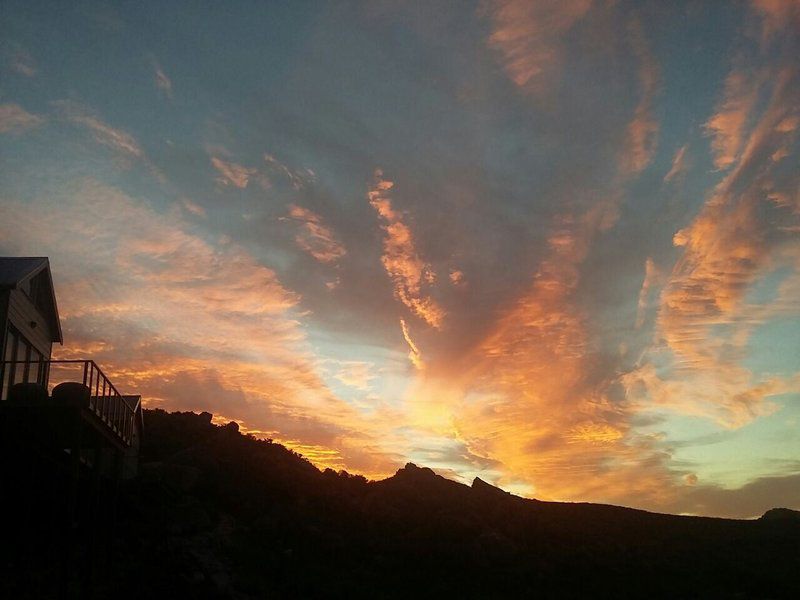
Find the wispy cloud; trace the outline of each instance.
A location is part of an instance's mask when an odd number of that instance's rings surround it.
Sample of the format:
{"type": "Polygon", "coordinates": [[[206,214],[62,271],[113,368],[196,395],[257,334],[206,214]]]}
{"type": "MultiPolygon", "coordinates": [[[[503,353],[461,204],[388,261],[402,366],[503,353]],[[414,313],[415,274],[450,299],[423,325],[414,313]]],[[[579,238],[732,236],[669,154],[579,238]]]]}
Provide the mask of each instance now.
{"type": "Polygon", "coordinates": [[[631,47],[639,63],[639,75],[640,98],[635,110],[634,116],[627,127],[627,142],[623,162],[625,170],[631,173],[638,173],[648,166],[652,159],[655,152],[658,138],[659,126],[653,115],[653,104],[657,92],[660,75],[658,66],[652,56],[639,19],[632,19],[629,25],[628,30],[631,47]]]}
{"type": "Polygon", "coordinates": [[[368,390],[372,381],[377,377],[374,372],[374,365],[370,363],[361,361],[336,361],[339,368],[334,375],[334,378],[348,386],[364,391],[368,390]]]}
{"type": "Polygon", "coordinates": [[[173,85],[171,79],[166,74],[158,62],[154,60],[153,62],[154,74],[154,80],[156,87],[164,93],[167,98],[172,99],[173,97],[173,85]]]}
{"type": "Polygon", "coordinates": [[[485,5],[493,28],[488,39],[488,45],[499,54],[501,64],[511,80],[522,89],[534,93],[540,93],[552,84],[552,78],[562,64],[563,38],[570,30],[592,7],[592,0],[568,0],[561,2],[545,0],[494,0],[485,5]]]}
{"type": "Polygon", "coordinates": [[[301,190],[316,179],[315,173],[309,169],[300,170],[291,168],[269,153],[265,153],[263,157],[268,171],[278,174],[286,179],[295,190],[301,190]]]}
{"type": "Polygon", "coordinates": [[[120,155],[129,159],[139,159],[144,157],[145,153],[134,136],[124,130],[116,128],[107,123],[87,108],[77,103],[66,100],[53,102],[54,104],[68,120],[75,124],[85,128],[89,131],[96,142],[113,150],[120,155]]]}
{"type": "Polygon", "coordinates": [[[752,110],[757,100],[760,83],[756,75],[735,70],[728,75],[725,84],[725,91],[716,113],[705,123],[705,130],[712,138],[711,144],[714,155],[714,164],[719,169],[729,168],[737,159],[745,139],[745,130],[752,110]]]}
{"type": "Polygon", "coordinates": [[[231,185],[238,188],[243,189],[247,187],[250,181],[259,171],[254,168],[249,168],[233,162],[226,161],[213,155],[210,160],[212,164],[219,174],[215,181],[225,186],[231,185]]]}
{"type": "Polygon", "coordinates": [[[672,164],[670,169],[664,177],[663,182],[668,183],[674,179],[683,175],[688,168],[689,165],[687,155],[688,144],[686,144],[677,150],[673,158],[672,164]]]}
{"type": "Polygon", "coordinates": [[[31,78],[36,76],[38,72],[38,67],[34,58],[26,51],[20,48],[16,48],[11,53],[10,51],[8,61],[11,69],[18,74],[31,78]]]}
{"type": "Polygon", "coordinates": [[[411,229],[404,223],[402,215],[392,207],[391,193],[394,183],[384,178],[382,170],[377,170],[375,176],[375,180],[368,193],[369,202],[376,211],[383,223],[382,228],[384,232],[383,254],[381,260],[394,285],[395,296],[416,315],[433,327],[439,329],[443,324],[445,312],[431,296],[426,292],[435,281],[435,275],[430,265],[421,259],[417,251],[411,229]]]}
{"type": "Polygon", "coordinates": [[[645,273],[638,300],[637,306],[636,329],[640,328],[643,324],[650,297],[651,291],[660,276],[652,258],[648,257],[645,262],[645,273]]]}
{"type": "Polygon", "coordinates": [[[186,198],[181,200],[181,204],[186,211],[197,217],[206,218],[207,216],[206,210],[201,206],[197,204],[186,198]]]}
{"type": "Polygon", "coordinates": [[[25,131],[39,126],[44,122],[44,118],[30,113],[17,104],[12,103],[0,104],[0,134],[6,133],[15,134],[19,134],[25,131]]]}
{"type": "Polygon", "coordinates": [[[299,247],[320,262],[326,264],[335,263],[346,254],[346,250],[332,230],[326,226],[319,215],[308,209],[292,204],[289,207],[289,214],[287,218],[299,224],[299,231],[295,237],[295,241],[299,247]]]}
{"type": "Polygon", "coordinates": [[[408,327],[404,319],[400,319],[401,330],[404,338],[409,347],[410,351],[408,357],[412,364],[418,369],[424,369],[424,363],[422,359],[422,355],[419,349],[416,345],[411,337],[408,327]]]}
{"type": "Polygon", "coordinates": [[[449,274],[449,278],[452,284],[457,287],[462,287],[466,286],[466,281],[464,273],[460,270],[456,269],[452,269],[449,274]]]}
{"type": "Polygon", "coordinates": [[[762,17],[762,42],[767,43],[777,33],[792,31],[796,32],[800,24],[800,4],[795,0],[751,0],[751,5],[754,11],[762,17]]]}
{"type": "Polygon", "coordinates": [[[629,376],[628,386],[635,397],[644,391],[654,403],[686,413],[709,417],[728,427],[738,427],[777,409],[768,397],[800,389],[796,378],[766,375],[759,376],[743,365],[753,328],[788,309],[779,299],[786,292],[778,290],[778,297],[766,310],[747,298],[748,291],[780,266],[793,273],[784,284],[784,289],[800,275],[800,266],[789,233],[780,229],[787,224],[797,223],[798,215],[793,202],[776,202],[772,199],[794,197],[800,181],[798,173],[781,169],[773,158],[777,150],[793,144],[798,130],[788,118],[800,103],[800,77],[795,58],[787,56],[773,67],[764,67],[756,80],[743,80],[736,69],[725,83],[723,111],[716,113],[741,115],[727,121],[714,118],[711,123],[732,125],[716,129],[720,142],[715,146],[716,166],[730,170],[713,190],[694,222],[674,235],[674,244],[684,252],[670,274],[661,298],[656,332],[674,359],[671,372],[658,372],[651,363],[629,376]],[[751,101],[740,102],[743,93],[747,97],[766,96],[763,110],[756,112],[751,101]],[[745,117],[753,121],[752,127],[744,129],[745,117]]]}

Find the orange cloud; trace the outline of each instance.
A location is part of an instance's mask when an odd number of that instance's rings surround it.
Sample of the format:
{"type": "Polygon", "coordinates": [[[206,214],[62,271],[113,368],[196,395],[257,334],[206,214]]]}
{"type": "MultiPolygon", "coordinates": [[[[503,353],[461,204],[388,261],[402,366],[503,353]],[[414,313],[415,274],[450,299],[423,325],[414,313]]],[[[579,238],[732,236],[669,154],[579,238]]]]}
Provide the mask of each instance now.
{"type": "Polygon", "coordinates": [[[568,430],[564,437],[570,443],[574,443],[589,442],[595,444],[609,444],[621,439],[624,435],[624,432],[606,423],[594,423],[589,421],[580,423],[568,430]]]}
{"type": "Polygon", "coordinates": [[[568,0],[564,1],[542,0],[495,0],[485,5],[492,27],[488,40],[488,46],[499,54],[501,63],[509,78],[521,89],[534,93],[541,93],[550,85],[552,76],[562,62],[562,38],[592,7],[592,0],[568,0]]]}
{"type": "Polygon", "coordinates": [[[300,230],[294,239],[299,247],[312,256],[318,261],[325,264],[334,263],[346,254],[346,250],[331,229],[325,225],[319,215],[308,209],[293,204],[289,205],[289,218],[300,224],[300,230]]]}
{"type": "Polygon", "coordinates": [[[202,218],[206,218],[207,214],[204,208],[200,206],[185,197],[181,202],[181,204],[186,211],[195,216],[202,218]]]}
{"type": "MultiPolygon", "coordinates": [[[[797,378],[773,377],[756,378],[742,363],[754,327],[787,310],[800,311],[786,307],[781,299],[800,273],[796,241],[781,228],[798,221],[790,202],[776,202],[772,199],[794,196],[800,181],[796,172],[789,174],[780,170],[772,158],[777,148],[793,143],[797,129],[783,125],[800,104],[799,71],[796,65],[779,68],[774,74],[764,71],[754,95],[766,94],[769,99],[761,115],[753,115],[754,124],[747,138],[737,139],[720,163],[731,168],[725,178],[717,185],[694,222],[674,235],[674,243],[684,251],[674,268],[662,293],[657,323],[657,335],[674,360],[671,373],[657,373],[653,365],[645,365],[626,378],[631,398],[647,398],[659,405],[685,413],[709,417],[726,426],[736,428],[776,409],[767,399],[772,395],[798,390],[797,378]],[[778,267],[787,267],[792,271],[776,301],[765,307],[756,306],[746,296],[756,283],[778,267]]],[[[727,104],[731,96],[731,81],[739,81],[738,77],[729,78],[724,92],[727,104]]]]}
{"type": "Polygon", "coordinates": [[[422,260],[416,250],[413,236],[408,226],[404,223],[400,214],[393,209],[390,193],[394,183],[384,179],[382,171],[377,170],[373,186],[368,193],[369,202],[376,211],[383,222],[384,238],[382,262],[387,273],[393,282],[395,296],[415,314],[436,329],[441,329],[446,312],[424,291],[435,281],[435,275],[430,265],[422,260]]]}
{"type": "Polygon", "coordinates": [[[762,41],[766,44],[776,33],[790,31],[797,32],[800,27],[800,3],[796,0],[751,0],[751,5],[754,11],[762,17],[762,41]]]}
{"type": "Polygon", "coordinates": [[[575,297],[579,282],[579,270],[602,220],[602,211],[591,211],[581,218],[563,216],[555,221],[548,239],[548,249],[528,288],[516,301],[502,311],[488,335],[454,364],[429,364],[425,376],[409,394],[417,426],[463,442],[470,456],[494,463],[497,482],[545,499],[589,498],[608,501],[625,497],[633,485],[649,502],[662,502],[671,477],[664,468],[652,466],[653,451],[648,442],[631,438],[626,409],[612,404],[605,396],[603,384],[590,381],[595,359],[589,337],[589,320],[575,297]]]}
{"type": "Polygon", "coordinates": [[[422,360],[422,356],[420,351],[412,339],[409,332],[408,327],[404,319],[400,319],[402,334],[410,349],[409,355],[409,359],[416,368],[420,370],[424,368],[424,363],[422,360]]]}
{"type": "Polygon", "coordinates": [[[741,71],[732,71],[726,79],[724,96],[715,113],[705,124],[705,130],[712,138],[712,150],[714,154],[714,165],[719,169],[725,169],[729,167],[736,161],[743,144],[745,136],[745,131],[749,116],[757,100],[759,82],[741,71]]]}
{"type": "Polygon", "coordinates": [[[248,168],[233,162],[230,162],[211,156],[211,163],[220,175],[215,181],[223,185],[232,185],[238,188],[243,189],[247,187],[251,178],[259,172],[254,168],[248,168]]]}
{"type": "Polygon", "coordinates": [[[233,243],[214,245],[190,232],[177,210],[163,214],[113,188],[89,179],[61,188],[57,204],[36,200],[26,204],[6,202],[0,211],[0,235],[9,251],[18,254],[49,254],[53,260],[60,309],[67,342],[59,356],[84,358],[89,351],[123,392],[140,392],[148,405],[176,409],[209,410],[225,418],[239,420],[253,430],[280,431],[276,438],[304,447],[334,450],[349,461],[389,471],[398,461],[376,445],[371,432],[382,430],[325,386],[301,322],[302,312],[296,307],[300,297],[283,286],[274,272],[233,243]],[[103,216],[97,219],[74,219],[75,213],[103,216]]]}
{"type": "Polygon", "coordinates": [[[457,287],[462,287],[466,285],[466,282],[464,274],[461,270],[454,269],[449,272],[449,278],[452,284],[457,287]]]}

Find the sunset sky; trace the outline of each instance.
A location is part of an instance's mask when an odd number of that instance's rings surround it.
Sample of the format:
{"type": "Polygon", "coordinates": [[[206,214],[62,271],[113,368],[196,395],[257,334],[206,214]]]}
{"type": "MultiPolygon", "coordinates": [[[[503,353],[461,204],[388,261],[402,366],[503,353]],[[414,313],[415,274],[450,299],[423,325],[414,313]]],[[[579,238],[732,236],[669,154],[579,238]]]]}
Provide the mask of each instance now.
{"type": "Polygon", "coordinates": [[[0,3],[0,255],[50,256],[65,339],[56,356],[95,359],[124,393],[141,393],[148,408],[206,411],[295,449],[318,465],[383,478],[410,460],[463,482],[479,476],[517,494],[549,500],[604,502],[677,513],[753,517],[776,505],[800,509],[800,6],[797,0],[646,2],[571,0],[304,2],[129,2],[24,2],[0,3]]]}

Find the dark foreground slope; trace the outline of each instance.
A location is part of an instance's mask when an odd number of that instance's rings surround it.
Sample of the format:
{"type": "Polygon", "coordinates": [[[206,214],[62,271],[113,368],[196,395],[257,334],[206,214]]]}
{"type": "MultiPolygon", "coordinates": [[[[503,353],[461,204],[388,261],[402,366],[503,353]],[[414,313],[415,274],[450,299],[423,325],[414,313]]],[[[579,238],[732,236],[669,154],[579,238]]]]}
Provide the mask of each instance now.
{"type": "Polygon", "coordinates": [[[548,503],[518,498],[476,479],[471,487],[456,483],[410,464],[385,481],[369,482],[360,477],[320,470],[282,446],[240,435],[235,426],[215,427],[207,414],[147,412],[140,478],[124,490],[120,500],[119,529],[110,552],[111,559],[92,584],[99,597],[221,597],[244,598],[281,597],[535,597],[800,598],[800,521],[793,511],[771,511],[764,520],[746,521],[668,516],[604,505],[548,503]]]}

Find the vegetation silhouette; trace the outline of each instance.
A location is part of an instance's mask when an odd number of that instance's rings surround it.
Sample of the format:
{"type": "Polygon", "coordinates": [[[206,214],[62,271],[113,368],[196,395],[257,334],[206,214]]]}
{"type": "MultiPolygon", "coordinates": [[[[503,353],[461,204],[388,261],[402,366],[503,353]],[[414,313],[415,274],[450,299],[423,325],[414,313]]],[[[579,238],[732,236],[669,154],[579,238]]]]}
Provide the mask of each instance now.
{"type": "MultiPolygon", "coordinates": [[[[116,528],[107,563],[90,585],[96,597],[163,597],[226,598],[431,597],[436,596],[570,598],[598,597],[699,598],[713,597],[800,598],[800,514],[786,509],[771,510],[761,520],[745,521],[665,515],[612,506],[544,502],[516,497],[476,478],[471,487],[444,478],[410,463],[386,480],[371,482],[345,472],[321,471],[285,446],[241,434],[235,423],[216,427],[209,413],[171,413],[146,410],[140,474],[123,489],[119,499],[116,528]]],[[[16,580],[29,582],[36,577],[20,577],[20,570],[34,573],[41,565],[17,565],[16,580]]],[[[39,577],[35,584],[38,596],[48,596],[50,582],[39,577]]]]}

